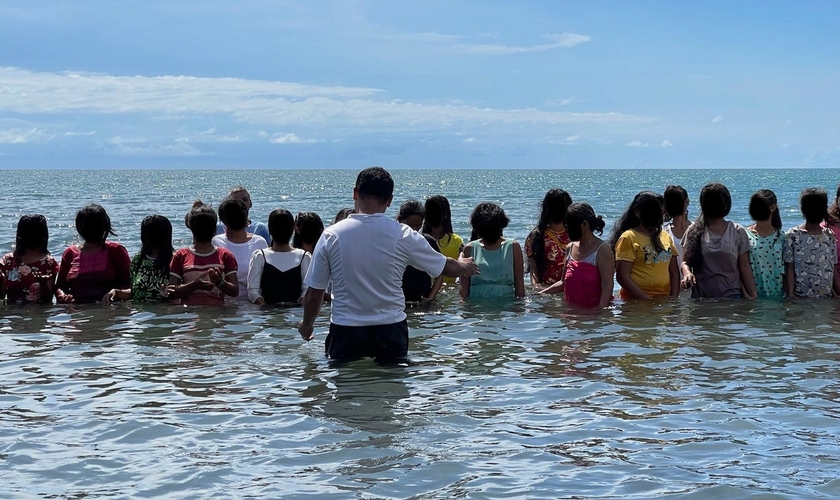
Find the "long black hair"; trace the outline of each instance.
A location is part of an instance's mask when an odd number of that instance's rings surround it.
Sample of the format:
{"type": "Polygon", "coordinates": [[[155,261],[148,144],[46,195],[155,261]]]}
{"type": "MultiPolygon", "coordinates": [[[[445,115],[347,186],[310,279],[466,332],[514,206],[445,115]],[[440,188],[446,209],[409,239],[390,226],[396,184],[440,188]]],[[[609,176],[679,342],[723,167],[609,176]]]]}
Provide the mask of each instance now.
{"type": "Polygon", "coordinates": [[[663,196],[665,215],[665,221],[671,221],[675,216],[688,215],[685,204],[688,199],[688,193],[682,186],[676,185],[668,185],[665,189],[663,196]]]}
{"type": "Polygon", "coordinates": [[[777,204],[777,197],[773,191],[766,189],[761,189],[751,196],[749,207],[749,213],[752,219],[756,221],[761,221],[770,219],[773,228],[776,229],[776,242],[782,235],[782,229],[783,225],[777,204]],[[771,210],[772,205],[776,205],[776,210],[771,210]]]}
{"type": "Polygon", "coordinates": [[[424,206],[426,214],[423,225],[420,232],[430,234],[432,234],[432,228],[438,226],[442,227],[443,234],[450,237],[454,231],[452,225],[450,204],[447,198],[442,195],[433,195],[426,200],[424,206]]]}
{"type": "Polygon", "coordinates": [[[614,250],[620,237],[625,231],[636,228],[640,225],[651,231],[650,238],[654,249],[658,253],[663,251],[659,236],[660,236],[663,219],[663,196],[651,191],[642,191],[636,195],[631,203],[616,223],[611,234],[610,243],[614,250]]]}
{"type": "Polygon", "coordinates": [[[320,237],[324,230],[324,225],[319,215],[314,212],[300,212],[295,219],[294,224],[295,230],[292,245],[294,248],[303,249],[303,244],[311,245],[315,245],[320,237]]]}
{"type": "Polygon", "coordinates": [[[582,237],[582,233],[581,226],[583,222],[588,222],[590,229],[593,233],[602,234],[605,224],[603,218],[595,213],[593,208],[588,203],[573,203],[568,208],[565,220],[565,224],[570,240],[575,241],[580,241],[582,237]]]}
{"type": "Polygon", "coordinates": [[[42,215],[37,214],[33,215],[24,215],[20,218],[17,226],[15,244],[14,255],[20,257],[28,250],[37,250],[44,254],[48,254],[49,233],[46,218],[42,215]]]}
{"type": "MultiPolygon", "coordinates": [[[[162,215],[151,215],[144,218],[141,224],[141,247],[140,252],[143,257],[152,253],[153,249],[157,249],[158,253],[158,257],[155,261],[155,268],[165,272],[168,276],[170,263],[174,250],[172,243],[172,225],[168,218],[162,215]]],[[[138,271],[142,258],[135,263],[135,273],[138,271]]]]}
{"type": "Polygon", "coordinates": [[[111,220],[104,208],[100,205],[96,204],[91,204],[84,207],[77,212],[75,220],[75,224],[78,234],[82,237],[85,242],[100,244],[104,244],[109,235],[116,236],[111,224],[111,220]]]}
{"type": "Polygon", "coordinates": [[[703,267],[703,258],[701,248],[702,237],[707,227],[708,219],[716,219],[726,217],[731,209],[731,196],[729,190],[723,184],[714,182],[703,187],[699,196],[700,214],[684,235],[685,244],[684,249],[684,261],[692,268],[703,267]]]}
{"type": "MultiPolygon", "coordinates": [[[[556,188],[548,191],[545,195],[540,205],[540,213],[537,227],[533,230],[529,236],[532,242],[530,246],[533,258],[536,264],[536,276],[540,282],[547,266],[545,255],[545,238],[544,233],[552,223],[563,223],[566,217],[568,208],[572,203],[572,199],[570,195],[562,189],[556,188]]],[[[535,271],[528,269],[531,272],[535,271]]]]}

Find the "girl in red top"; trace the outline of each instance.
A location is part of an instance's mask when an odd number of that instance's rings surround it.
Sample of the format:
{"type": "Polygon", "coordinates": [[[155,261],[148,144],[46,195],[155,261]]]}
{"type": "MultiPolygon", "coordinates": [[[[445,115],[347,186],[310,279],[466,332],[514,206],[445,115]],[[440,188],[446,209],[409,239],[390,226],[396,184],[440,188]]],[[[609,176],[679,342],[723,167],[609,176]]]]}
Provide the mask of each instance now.
{"type": "Polygon", "coordinates": [[[567,245],[570,241],[564,222],[567,210],[572,201],[570,195],[562,189],[553,189],[547,192],[541,204],[541,211],[537,227],[527,237],[525,243],[525,251],[527,259],[527,269],[530,274],[532,284],[536,286],[546,286],[562,280],[567,245]]]}
{"type": "Polygon", "coordinates": [[[110,302],[109,293],[112,289],[130,289],[129,271],[130,267],[130,258],[126,248],[117,243],[106,241],[109,235],[117,236],[111,225],[111,219],[101,205],[92,204],[83,208],[77,213],[75,221],[76,228],[83,241],[82,245],[75,245],[68,248],[63,253],[56,283],[56,298],[59,303],[77,303],[110,302]]]}
{"type": "Polygon", "coordinates": [[[22,304],[27,302],[52,303],[56,276],[58,272],[58,263],[48,252],[48,227],[44,215],[25,215],[20,218],[17,228],[15,251],[4,256],[0,265],[0,296],[8,303],[22,304]]]}

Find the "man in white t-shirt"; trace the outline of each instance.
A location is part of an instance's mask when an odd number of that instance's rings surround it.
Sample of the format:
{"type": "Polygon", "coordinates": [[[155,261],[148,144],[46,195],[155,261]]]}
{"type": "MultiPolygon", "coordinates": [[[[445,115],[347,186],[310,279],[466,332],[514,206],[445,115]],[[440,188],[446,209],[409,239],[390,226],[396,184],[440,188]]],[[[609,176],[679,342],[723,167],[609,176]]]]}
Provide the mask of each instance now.
{"type": "Polygon", "coordinates": [[[423,236],[409,227],[385,216],[385,211],[391,205],[394,183],[390,174],[380,167],[371,167],[359,173],[353,195],[356,213],[326,229],[317,243],[305,281],[308,288],[303,300],[304,316],[298,328],[303,340],[313,340],[314,323],[323,302],[325,291],[331,279],[333,296],[329,333],[325,342],[326,353],[331,359],[346,360],[369,357],[388,362],[403,361],[407,358],[408,338],[404,298],[401,283],[405,268],[409,265],[426,272],[433,277],[443,275],[452,277],[473,275],[479,270],[471,258],[452,259],[434,251],[423,236]]]}

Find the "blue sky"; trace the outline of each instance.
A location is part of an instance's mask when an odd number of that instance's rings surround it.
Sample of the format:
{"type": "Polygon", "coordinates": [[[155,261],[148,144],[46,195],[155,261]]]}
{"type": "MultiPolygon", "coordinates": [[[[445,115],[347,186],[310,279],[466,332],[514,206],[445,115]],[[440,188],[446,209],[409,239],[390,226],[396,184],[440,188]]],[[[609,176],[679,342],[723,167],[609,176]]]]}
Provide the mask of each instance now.
{"type": "Polygon", "coordinates": [[[0,8],[0,168],[359,168],[376,163],[391,168],[646,168],[839,167],[840,155],[840,2],[827,1],[575,1],[258,1],[5,1],[0,8]]]}

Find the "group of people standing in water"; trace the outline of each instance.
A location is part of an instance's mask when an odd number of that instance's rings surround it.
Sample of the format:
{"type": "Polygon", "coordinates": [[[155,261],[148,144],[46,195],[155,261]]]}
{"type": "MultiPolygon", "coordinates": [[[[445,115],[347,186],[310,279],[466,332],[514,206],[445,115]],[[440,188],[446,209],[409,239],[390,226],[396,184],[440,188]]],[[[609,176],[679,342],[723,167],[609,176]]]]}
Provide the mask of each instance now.
{"type": "MultiPolygon", "coordinates": [[[[605,307],[613,300],[614,280],[618,281],[621,299],[654,299],[689,294],[693,297],[722,298],[788,297],[807,298],[839,296],[838,239],[840,232],[840,192],[830,207],[826,190],[812,187],[801,192],[800,204],[804,223],[784,232],[774,192],[762,188],[750,198],[749,211],[754,223],[746,228],[727,219],[733,200],[724,184],[710,183],[699,192],[700,215],[692,222],[688,220],[689,195],[681,186],[667,186],[662,194],[650,191],[639,192],[616,223],[609,238],[601,238],[606,224],[588,203],[574,203],[570,194],[561,189],[551,189],[544,197],[538,222],[523,244],[503,235],[510,221],[501,205],[489,202],[478,204],[469,217],[472,233],[467,243],[453,231],[449,201],[442,195],[402,202],[396,219],[421,235],[436,252],[453,259],[472,259],[478,270],[455,279],[407,266],[401,284],[406,304],[431,302],[444,286],[456,285],[462,299],[494,297],[524,298],[526,272],[538,294],[562,294],[566,301],[587,308],[605,307]]],[[[265,222],[250,220],[251,198],[246,188],[236,187],[216,209],[197,200],[184,218],[193,238],[192,246],[174,250],[171,221],[162,215],[147,216],[140,225],[141,250],[132,257],[123,246],[108,239],[116,234],[104,207],[93,204],[80,209],[74,222],[81,242],[66,249],[58,262],[48,253],[48,222],[43,215],[23,215],[18,223],[14,250],[0,261],[0,292],[7,303],[85,303],[130,300],[141,302],[179,302],[186,305],[219,305],[233,298],[258,304],[299,305],[307,290],[306,277],[325,225],[314,211],[294,215],[284,208],[274,209],[265,222]]],[[[348,208],[337,213],[332,225],[339,224],[356,210],[348,208]]],[[[326,300],[333,292],[327,287],[326,300]]]]}

